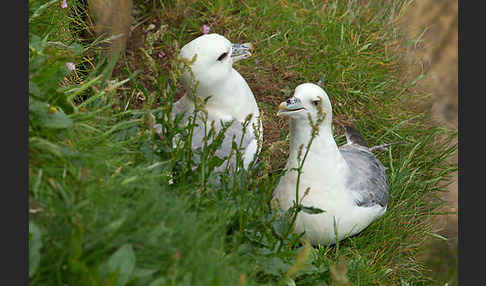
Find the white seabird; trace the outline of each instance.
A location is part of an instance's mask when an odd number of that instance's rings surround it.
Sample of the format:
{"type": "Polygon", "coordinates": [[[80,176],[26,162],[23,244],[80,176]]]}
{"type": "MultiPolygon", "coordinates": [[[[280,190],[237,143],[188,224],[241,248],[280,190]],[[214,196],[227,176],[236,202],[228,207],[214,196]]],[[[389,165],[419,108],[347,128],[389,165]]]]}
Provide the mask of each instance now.
{"type": "MultiPolygon", "coordinates": [[[[258,143],[253,127],[255,126],[260,142],[263,138],[263,127],[259,118],[260,112],[253,94],[246,81],[232,66],[235,61],[249,57],[251,44],[233,44],[223,36],[214,33],[201,36],[191,41],[182,47],[179,56],[185,63],[189,65],[189,69],[185,69],[182,80],[186,94],[174,104],[173,114],[185,112],[184,122],[192,115],[195,107],[193,92],[202,102],[209,97],[204,107],[207,112],[209,122],[214,120],[216,132],[220,131],[221,125],[220,120],[227,122],[234,120],[234,122],[225,134],[225,138],[220,149],[216,154],[220,157],[226,157],[230,155],[233,135],[239,144],[242,134],[242,125],[251,113],[251,119],[243,138],[243,164],[246,169],[258,151],[258,143]]],[[[192,148],[194,149],[202,146],[205,131],[202,119],[198,118],[197,124],[192,141],[192,148]]]]}
{"type": "Polygon", "coordinates": [[[296,87],[293,97],[280,104],[278,115],[290,116],[290,151],[286,167],[288,171],[281,179],[274,192],[274,196],[278,201],[282,209],[286,210],[293,206],[296,196],[297,171],[291,169],[298,167],[299,146],[303,144],[302,158],[306,151],[307,145],[311,138],[311,129],[308,116],[312,118],[313,122],[317,122],[320,107],[325,117],[318,127],[320,131],[312,143],[308,154],[304,162],[299,187],[299,200],[303,206],[317,208],[325,211],[318,214],[299,213],[295,222],[294,232],[299,233],[305,232],[304,236],[313,244],[329,245],[360,232],[385,213],[389,197],[388,184],[385,167],[373,154],[359,133],[353,127],[346,127],[347,144],[338,148],[332,133],[332,109],[330,101],[325,91],[317,85],[310,83],[305,83],[296,87]],[[304,195],[307,188],[310,188],[308,195],[304,195]]]}

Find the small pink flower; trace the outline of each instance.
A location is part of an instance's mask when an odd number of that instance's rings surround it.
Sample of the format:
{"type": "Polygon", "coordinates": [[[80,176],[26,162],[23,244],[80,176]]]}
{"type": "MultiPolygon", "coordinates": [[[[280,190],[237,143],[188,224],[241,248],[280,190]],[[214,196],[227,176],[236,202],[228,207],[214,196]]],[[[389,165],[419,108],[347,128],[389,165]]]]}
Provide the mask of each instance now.
{"type": "Polygon", "coordinates": [[[68,6],[66,2],[66,0],[63,0],[61,4],[61,8],[65,9],[65,8],[69,7],[68,6]]]}
{"type": "Polygon", "coordinates": [[[202,30],[203,34],[208,34],[210,31],[210,27],[206,25],[203,25],[202,30]]]}
{"type": "Polygon", "coordinates": [[[166,54],[162,51],[161,50],[158,54],[158,57],[161,58],[165,57],[166,54]]]}
{"type": "Polygon", "coordinates": [[[66,65],[67,69],[71,71],[74,71],[75,69],[75,64],[71,62],[67,62],[66,65]]]}

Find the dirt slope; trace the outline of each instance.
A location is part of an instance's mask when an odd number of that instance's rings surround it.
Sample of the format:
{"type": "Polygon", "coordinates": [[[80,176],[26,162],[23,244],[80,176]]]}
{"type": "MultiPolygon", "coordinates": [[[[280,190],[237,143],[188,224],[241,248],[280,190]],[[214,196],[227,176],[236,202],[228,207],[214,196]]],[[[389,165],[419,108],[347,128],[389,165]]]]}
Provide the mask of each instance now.
{"type": "MultiPolygon", "coordinates": [[[[435,123],[457,130],[458,124],[458,2],[454,0],[417,0],[409,9],[403,18],[401,24],[409,39],[421,38],[416,44],[409,47],[407,59],[411,76],[417,75],[422,71],[428,75],[420,82],[417,88],[423,92],[430,94],[430,98],[424,104],[423,108],[431,110],[431,117],[435,123]]],[[[436,223],[438,228],[442,229],[441,233],[449,237],[457,237],[457,214],[438,217],[436,223]]],[[[444,198],[449,204],[446,210],[457,211],[458,192],[457,177],[456,172],[452,184],[448,186],[448,192],[444,194],[444,198]]],[[[451,160],[457,164],[457,153],[451,160]]]]}

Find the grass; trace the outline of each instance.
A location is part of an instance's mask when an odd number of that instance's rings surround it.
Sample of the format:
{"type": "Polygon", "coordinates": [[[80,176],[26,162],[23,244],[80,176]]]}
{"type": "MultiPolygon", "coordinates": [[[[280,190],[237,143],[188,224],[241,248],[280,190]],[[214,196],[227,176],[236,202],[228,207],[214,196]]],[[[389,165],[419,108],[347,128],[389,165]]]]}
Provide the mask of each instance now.
{"type": "Polygon", "coordinates": [[[105,60],[103,40],[96,38],[82,2],[69,0],[69,9],[61,9],[56,1],[40,10],[47,1],[31,0],[29,4],[29,188],[30,219],[29,226],[29,276],[31,285],[390,285],[430,285],[436,279],[417,258],[433,233],[428,219],[442,203],[435,196],[441,189],[438,183],[448,178],[454,168],[445,161],[456,149],[447,145],[452,135],[448,130],[428,125],[426,115],[406,107],[418,97],[409,90],[414,83],[402,80],[400,66],[400,33],[394,25],[410,2],[397,0],[380,3],[372,1],[168,1],[134,1],[135,19],[124,56],[116,62],[105,60]],[[339,144],[345,141],[340,124],[353,124],[371,145],[400,141],[404,143],[378,155],[388,170],[390,185],[390,201],[386,215],[358,235],[333,246],[314,248],[300,241],[298,235],[281,235],[290,220],[271,206],[272,192],[282,174],[288,147],[288,123],[276,115],[277,106],[299,83],[320,81],[330,96],[334,111],[335,135],[339,144]],[[263,151],[258,167],[248,172],[239,169],[232,178],[212,171],[219,162],[212,157],[218,141],[197,153],[183,146],[172,147],[166,143],[173,136],[190,134],[191,126],[180,127],[166,118],[173,101],[181,96],[176,57],[181,46],[198,35],[203,24],[234,42],[251,42],[256,46],[253,57],[234,66],[247,80],[263,113],[264,134],[263,151]],[[164,126],[163,138],[156,136],[148,126],[156,121],[164,126]],[[77,69],[71,73],[65,66],[65,62],[75,62],[77,69]]]}

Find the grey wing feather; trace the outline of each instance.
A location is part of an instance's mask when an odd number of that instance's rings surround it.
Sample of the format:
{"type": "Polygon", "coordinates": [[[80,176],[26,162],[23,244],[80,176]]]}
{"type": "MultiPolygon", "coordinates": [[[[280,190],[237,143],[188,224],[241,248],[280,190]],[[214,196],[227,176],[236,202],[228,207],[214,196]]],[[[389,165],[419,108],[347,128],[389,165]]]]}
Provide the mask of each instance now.
{"type": "MultiPolygon", "coordinates": [[[[243,125],[238,121],[234,119],[230,126],[225,131],[223,140],[220,147],[216,150],[215,155],[223,159],[227,158],[231,155],[229,162],[231,170],[234,170],[236,163],[236,157],[234,153],[232,155],[232,145],[233,139],[239,146],[243,133],[243,125]]],[[[209,131],[211,127],[211,121],[214,121],[214,128],[217,135],[223,128],[222,122],[219,119],[209,116],[207,120],[206,131],[203,120],[198,118],[196,121],[196,126],[194,127],[192,141],[192,149],[202,148],[204,144],[203,138],[209,131]]],[[[255,140],[255,135],[251,132],[245,132],[241,146],[244,151],[251,141],[255,140]]],[[[216,171],[223,171],[226,167],[227,163],[225,161],[223,164],[216,168],[216,171]]],[[[208,140],[209,145],[213,140],[208,140]]]]}
{"type": "MultiPolygon", "coordinates": [[[[236,120],[234,120],[232,124],[225,130],[223,142],[215,153],[215,155],[223,159],[231,156],[229,161],[230,169],[234,170],[236,163],[236,156],[230,152],[232,152],[232,145],[233,139],[239,146],[241,138],[243,135],[243,127],[241,123],[236,120]]],[[[199,116],[196,120],[196,124],[193,130],[192,145],[192,150],[202,148],[204,144],[203,138],[209,131],[211,127],[211,121],[214,121],[214,127],[217,135],[223,127],[220,119],[210,115],[208,115],[206,129],[203,121],[199,116]]],[[[172,114],[175,115],[179,113],[184,113],[182,124],[186,125],[190,117],[193,117],[194,108],[193,104],[187,98],[183,97],[175,103],[173,107],[172,114]]],[[[241,147],[244,150],[255,138],[254,132],[246,132],[244,135],[241,147]]],[[[216,171],[223,171],[226,167],[227,163],[225,162],[214,170],[216,171]]],[[[208,140],[208,144],[211,144],[212,140],[208,140]]]]}
{"type": "Polygon", "coordinates": [[[172,114],[174,115],[179,113],[184,112],[186,113],[185,117],[187,118],[188,114],[192,114],[194,109],[192,102],[191,102],[184,96],[176,102],[174,104],[172,110],[172,114]]]}
{"type": "MultiPolygon", "coordinates": [[[[242,152],[247,148],[251,141],[255,140],[255,134],[247,131],[244,135],[243,132],[243,125],[239,122],[235,120],[230,127],[226,130],[224,139],[222,143],[220,148],[216,152],[217,157],[228,157],[231,153],[232,149],[232,145],[233,139],[236,143],[238,147],[243,136],[241,144],[242,152]]],[[[232,171],[236,166],[236,155],[233,154],[229,162],[232,171]]],[[[226,163],[222,165],[223,167],[226,163]]]]}
{"type": "MultiPolygon", "coordinates": [[[[189,104],[185,97],[181,98],[181,99],[174,103],[173,108],[172,106],[172,111],[171,115],[172,119],[174,119],[176,115],[180,113],[184,116],[182,121],[184,125],[186,124],[189,117],[193,112],[194,108],[193,105],[189,104]]],[[[159,134],[162,133],[162,125],[160,124],[155,124],[154,127],[155,129],[159,134]]]]}
{"type": "MultiPolygon", "coordinates": [[[[172,119],[175,119],[176,115],[180,114],[179,113],[183,114],[183,117],[182,122],[185,126],[187,123],[187,121],[190,115],[193,114],[194,107],[192,105],[188,104],[185,98],[183,97],[173,105],[171,116],[172,119]]],[[[160,134],[162,133],[162,125],[158,123],[153,126],[156,132],[160,134]]]]}
{"type": "Polygon", "coordinates": [[[346,187],[355,193],[356,203],[359,206],[370,207],[378,204],[384,208],[387,204],[389,199],[388,182],[385,168],[382,164],[372,153],[357,146],[348,144],[340,147],[340,152],[347,163],[351,172],[346,182],[346,187]]]}
{"type": "Polygon", "coordinates": [[[344,126],[345,130],[345,134],[347,141],[348,144],[356,144],[367,148],[369,147],[368,145],[359,132],[354,128],[350,126],[344,126]]]}

